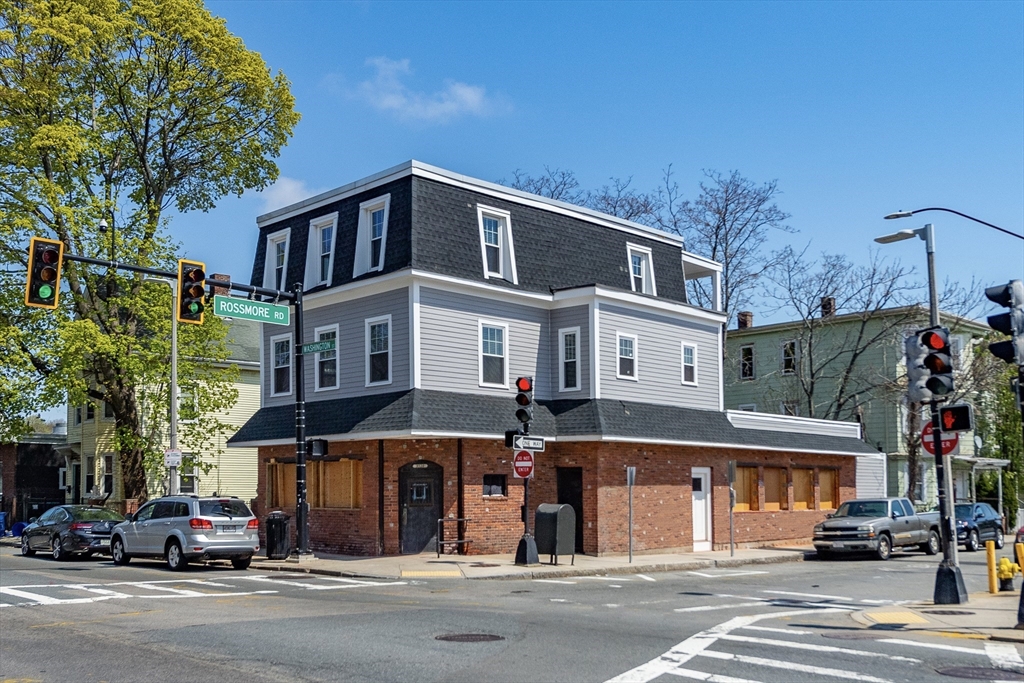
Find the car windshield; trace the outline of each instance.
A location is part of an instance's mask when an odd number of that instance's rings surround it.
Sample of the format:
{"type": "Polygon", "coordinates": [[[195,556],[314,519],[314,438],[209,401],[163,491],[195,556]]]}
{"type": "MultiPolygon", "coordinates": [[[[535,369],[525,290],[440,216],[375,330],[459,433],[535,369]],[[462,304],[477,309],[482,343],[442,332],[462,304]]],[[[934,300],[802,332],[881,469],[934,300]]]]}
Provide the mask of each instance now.
{"type": "Polygon", "coordinates": [[[102,508],[71,508],[73,518],[77,521],[95,522],[110,521],[115,521],[120,522],[124,518],[110,509],[102,508]]]}
{"type": "Polygon", "coordinates": [[[842,504],[833,517],[867,517],[871,518],[884,517],[887,515],[887,503],[884,501],[851,501],[842,504]]]}
{"type": "Polygon", "coordinates": [[[958,519],[971,519],[973,514],[973,506],[969,504],[957,504],[955,507],[955,517],[958,519]]]}
{"type": "Polygon", "coordinates": [[[221,499],[219,500],[201,500],[199,504],[201,516],[216,515],[232,517],[248,517],[252,514],[248,508],[241,500],[233,499],[221,499]]]}

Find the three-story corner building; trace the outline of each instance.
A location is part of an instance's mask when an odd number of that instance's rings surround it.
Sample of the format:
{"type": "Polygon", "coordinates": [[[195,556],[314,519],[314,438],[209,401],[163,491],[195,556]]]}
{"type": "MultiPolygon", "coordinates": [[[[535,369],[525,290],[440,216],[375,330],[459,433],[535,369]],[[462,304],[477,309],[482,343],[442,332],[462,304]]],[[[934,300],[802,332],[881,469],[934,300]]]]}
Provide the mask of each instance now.
{"type": "MultiPolygon", "coordinates": [[[[530,504],[565,503],[576,509],[576,549],[591,554],[626,551],[628,541],[626,467],[635,466],[634,549],[708,550],[728,543],[728,461],[736,461],[739,496],[735,538],[744,545],[807,537],[823,512],[854,492],[857,459],[879,455],[860,440],[859,425],[763,416],[759,419],[723,411],[722,356],[724,313],[691,305],[686,298],[686,280],[709,277],[712,291],[718,292],[721,265],[684,251],[681,239],[641,225],[412,161],[257,218],[259,233],[252,284],[286,291],[301,283],[304,305],[303,343],[335,340],[335,349],[303,356],[307,437],[328,440],[328,455],[307,464],[311,547],[332,553],[383,554],[421,552],[434,540],[442,518],[469,520],[444,525],[442,534],[470,540],[459,548],[467,553],[512,553],[522,532],[523,490],[513,471],[503,432],[516,426],[513,382],[522,375],[534,377],[536,404],[531,434],[547,438],[531,487],[530,504]]],[[[295,328],[262,324],[262,409],[229,440],[229,445],[259,448],[258,513],[281,509],[295,516],[295,328]]]]}

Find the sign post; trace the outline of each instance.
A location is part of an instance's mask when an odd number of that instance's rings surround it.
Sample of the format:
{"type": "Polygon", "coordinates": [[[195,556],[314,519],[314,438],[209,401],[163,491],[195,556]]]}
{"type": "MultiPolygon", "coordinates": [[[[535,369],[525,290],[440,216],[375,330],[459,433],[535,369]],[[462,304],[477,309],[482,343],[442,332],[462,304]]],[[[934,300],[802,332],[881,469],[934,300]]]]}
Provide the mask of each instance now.
{"type": "Polygon", "coordinates": [[[627,476],[628,498],[628,525],[629,557],[629,563],[632,563],[633,555],[633,487],[635,483],[636,471],[636,466],[628,466],[626,469],[627,476]]]}
{"type": "Polygon", "coordinates": [[[735,481],[736,471],[736,461],[728,461],[728,468],[729,492],[729,523],[730,545],[730,557],[734,556],[735,545],[734,544],[734,519],[733,514],[736,497],[733,485],[735,481]]]}

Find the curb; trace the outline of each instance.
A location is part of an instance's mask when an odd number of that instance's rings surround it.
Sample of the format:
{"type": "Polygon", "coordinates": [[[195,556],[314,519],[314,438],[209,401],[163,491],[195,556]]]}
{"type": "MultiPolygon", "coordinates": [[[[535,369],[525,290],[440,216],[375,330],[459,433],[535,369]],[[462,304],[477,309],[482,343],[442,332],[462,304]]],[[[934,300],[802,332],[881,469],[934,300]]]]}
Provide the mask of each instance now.
{"type": "MultiPolygon", "coordinates": [[[[1017,634],[987,633],[971,627],[941,626],[931,628],[919,626],[915,626],[911,628],[887,629],[883,631],[877,627],[880,625],[869,618],[865,614],[870,610],[860,610],[848,614],[854,621],[868,629],[881,633],[885,632],[892,633],[908,633],[921,632],[936,635],[969,636],[975,639],[1018,644],[1024,643],[1024,633],[1017,634]]],[[[910,605],[899,605],[898,609],[915,613],[918,608],[910,605]]],[[[1011,626],[1001,630],[1014,630],[1011,626]]],[[[929,604],[923,607],[930,607],[934,606],[929,604]]]]}

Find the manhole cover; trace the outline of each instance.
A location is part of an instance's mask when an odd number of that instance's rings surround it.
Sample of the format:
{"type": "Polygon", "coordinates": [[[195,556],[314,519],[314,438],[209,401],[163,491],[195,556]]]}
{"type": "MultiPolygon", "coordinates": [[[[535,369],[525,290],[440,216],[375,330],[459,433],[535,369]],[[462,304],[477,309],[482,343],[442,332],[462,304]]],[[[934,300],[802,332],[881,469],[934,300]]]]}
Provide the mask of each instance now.
{"type": "Polygon", "coordinates": [[[1020,681],[1020,673],[1000,669],[977,667],[949,667],[951,668],[935,669],[939,674],[954,677],[973,680],[1000,681],[1020,681]]]}
{"type": "Polygon", "coordinates": [[[846,640],[865,640],[869,639],[873,640],[879,638],[878,633],[870,633],[858,631],[854,631],[852,632],[824,633],[823,632],[822,637],[831,639],[846,640]]]}
{"type": "Polygon", "coordinates": [[[471,633],[465,633],[461,634],[445,634],[434,637],[437,640],[451,642],[469,643],[480,642],[488,642],[504,640],[504,637],[493,634],[471,633]]]}
{"type": "Polygon", "coordinates": [[[974,611],[958,610],[943,610],[922,610],[925,614],[930,614],[948,616],[959,616],[974,615],[974,611]]]}

